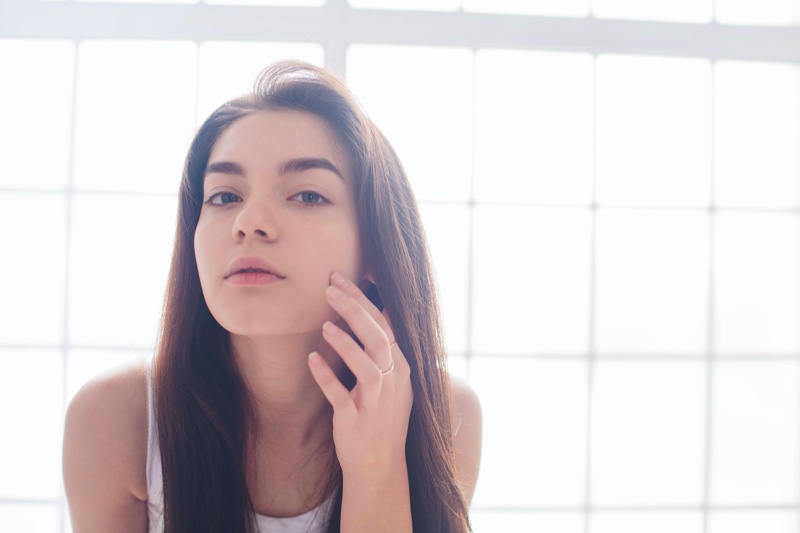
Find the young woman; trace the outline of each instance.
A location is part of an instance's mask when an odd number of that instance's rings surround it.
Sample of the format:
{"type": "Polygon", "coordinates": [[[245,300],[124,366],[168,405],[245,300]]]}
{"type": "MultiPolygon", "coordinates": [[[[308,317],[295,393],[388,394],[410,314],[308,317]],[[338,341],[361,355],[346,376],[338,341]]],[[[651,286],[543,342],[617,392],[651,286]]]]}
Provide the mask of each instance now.
{"type": "Polygon", "coordinates": [[[448,376],[434,281],[416,202],[397,155],[344,86],[328,72],[301,62],[281,62],[263,71],[252,93],[221,106],[205,121],[191,144],[179,193],[178,223],[159,340],[153,366],[123,368],[93,379],[74,397],[67,411],[64,446],[64,479],[74,532],[366,532],[469,532],[468,510],[478,475],[481,437],[481,406],[469,386],[448,376]]]}

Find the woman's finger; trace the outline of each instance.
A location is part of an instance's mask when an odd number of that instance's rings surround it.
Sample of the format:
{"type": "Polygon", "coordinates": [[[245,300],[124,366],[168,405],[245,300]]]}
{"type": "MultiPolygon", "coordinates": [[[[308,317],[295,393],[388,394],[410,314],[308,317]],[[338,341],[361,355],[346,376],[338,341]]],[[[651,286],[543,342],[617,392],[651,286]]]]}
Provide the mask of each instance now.
{"type": "Polygon", "coordinates": [[[390,366],[392,358],[389,338],[385,332],[375,321],[363,306],[354,298],[337,287],[332,285],[326,289],[327,301],[339,313],[356,336],[364,346],[364,350],[379,368],[385,369],[390,366]]]}
{"type": "Polygon", "coordinates": [[[342,413],[357,409],[348,390],[341,382],[330,367],[317,352],[312,352],[309,356],[308,364],[312,375],[326,398],[332,406],[334,411],[342,413]]]}
{"type": "Polygon", "coordinates": [[[339,288],[359,303],[367,312],[374,321],[379,325],[391,342],[395,340],[390,323],[386,320],[385,316],[367,297],[360,288],[338,272],[334,272],[331,277],[332,284],[339,288]]]}
{"type": "Polygon", "coordinates": [[[350,335],[331,322],[326,322],[323,327],[323,334],[325,339],[336,351],[355,376],[359,384],[359,392],[358,403],[366,407],[372,407],[377,405],[382,386],[381,371],[375,363],[355,341],[350,335]]]}

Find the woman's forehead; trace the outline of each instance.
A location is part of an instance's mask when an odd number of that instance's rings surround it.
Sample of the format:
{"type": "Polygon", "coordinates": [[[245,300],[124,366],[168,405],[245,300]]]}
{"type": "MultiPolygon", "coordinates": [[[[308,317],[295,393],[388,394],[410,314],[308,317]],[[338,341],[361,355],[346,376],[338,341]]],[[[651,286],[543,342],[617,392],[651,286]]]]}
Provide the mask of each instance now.
{"type": "Polygon", "coordinates": [[[212,148],[208,161],[209,166],[220,161],[230,161],[246,168],[255,165],[272,165],[279,169],[285,167],[287,162],[301,160],[316,160],[329,162],[348,182],[352,182],[352,170],[347,153],[334,130],[325,120],[309,112],[294,110],[270,110],[254,112],[237,119],[223,131],[212,148]]]}

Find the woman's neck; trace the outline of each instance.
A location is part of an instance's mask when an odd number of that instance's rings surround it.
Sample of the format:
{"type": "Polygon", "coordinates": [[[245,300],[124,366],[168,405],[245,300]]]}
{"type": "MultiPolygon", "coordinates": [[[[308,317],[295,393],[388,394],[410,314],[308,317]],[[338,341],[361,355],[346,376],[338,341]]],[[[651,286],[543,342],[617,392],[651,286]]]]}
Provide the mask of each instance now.
{"type": "Polygon", "coordinates": [[[313,351],[318,351],[339,374],[345,368],[341,360],[318,334],[301,334],[277,337],[252,338],[231,334],[231,345],[236,362],[253,398],[255,414],[258,422],[257,434],[253,435],[259,443],[276,450],[301,452],[314,450],[332,438],[332,408],[314,380],[308,368],[307,357],[313,351]]]}
{"type": "Polygon", "coordinates": [[[231,346],[241,374],[251,393],[257,425],[249,437],[246,468],[248,488],[256,512],[269,516],[296,516],[319,504],[328,494],[330,477],[336,465],[332,431],[332,408],[311,375],[306,362],[310,351],[318,351],[338,373],[345,369],[343,362],[319,335],[301,335],[257,338],[231,335],[231,346]]]}

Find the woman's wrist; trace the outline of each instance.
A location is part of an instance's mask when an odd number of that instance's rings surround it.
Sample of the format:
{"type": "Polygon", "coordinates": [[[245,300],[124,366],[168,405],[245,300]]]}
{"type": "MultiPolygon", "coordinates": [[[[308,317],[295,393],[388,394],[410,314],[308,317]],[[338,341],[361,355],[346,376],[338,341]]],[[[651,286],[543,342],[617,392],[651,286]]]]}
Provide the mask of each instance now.
{"type": "Polygon", "coordinates": [[[347,472],[343,471],[343,491],[341,533],[380,532],[390,532],[395,533],[412,531],[412,525],[408,473],[406,464],[404,459],[402,463],[396,462],[376,468],[347,472]]]}
{"type": "Polygon", "coordinates": [[[349,478],[352,481],[356,481],[370,483],[375,481],[391,479],[397,477],[407,477],[407,464],[404,450],[395,454],[387,454],[363,459],[352,465],[340,464],[342,469],[342,474],[345,479],[349,478]]]}

